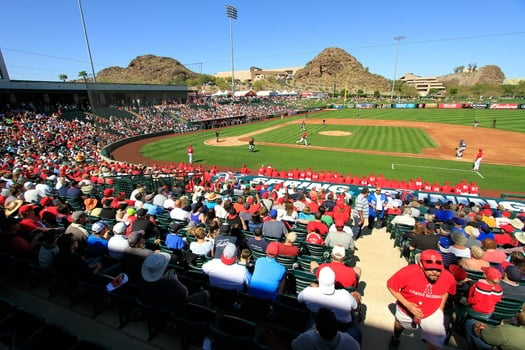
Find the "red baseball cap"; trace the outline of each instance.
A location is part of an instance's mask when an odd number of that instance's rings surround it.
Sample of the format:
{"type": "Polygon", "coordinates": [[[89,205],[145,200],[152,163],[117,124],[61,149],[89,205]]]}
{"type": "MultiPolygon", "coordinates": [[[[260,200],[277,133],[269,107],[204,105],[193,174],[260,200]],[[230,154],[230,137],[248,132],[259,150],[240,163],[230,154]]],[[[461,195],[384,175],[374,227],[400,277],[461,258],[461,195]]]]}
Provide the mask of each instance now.
{"type": "Polygon", "coordinates": [[[266,249],[266,254],[271,257],[274,257],[278,255],[279,251],[279,244],[276,242],[273,242],[269,243],[266,249]]]}
{"type": "Polygon", "coordinates": [[[487,280],[499,282],[500,281],[502,276],[500,272],[500,271],[495,268],[491,267],[483,267],[482,270],[485,274],[485,276],[487,280]]]}
{"type": "Polygon", "coordinates": [[[422,252],[420,256],[420,261],[422,265],[425,269],[429,269],[442,270],[443,268],[443,262],[442,257],[440,253],[434,250],[429,249],[422,252]]]}

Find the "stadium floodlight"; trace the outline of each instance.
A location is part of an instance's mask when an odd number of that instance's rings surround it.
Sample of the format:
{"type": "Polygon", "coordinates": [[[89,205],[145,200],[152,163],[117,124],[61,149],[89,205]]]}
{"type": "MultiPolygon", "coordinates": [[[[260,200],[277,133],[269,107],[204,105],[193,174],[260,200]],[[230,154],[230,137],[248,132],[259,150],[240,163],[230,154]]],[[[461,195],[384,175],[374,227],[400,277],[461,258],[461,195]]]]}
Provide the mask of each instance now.
{"type": "Polygon", "coordinates": [[[230,36],[231,58],[231,62],[232,78],[231,82],[232,88],[232,100],[234,99],[235,89],[234,67],[234,53],[233,38],[232,21],[233,19],[237,20],[237,8],[231,5],[226,4],[226,14],[228,19],[229,17],[229,30],[230,36]]]}
{"type": "Polygon", "coordinates": [[[84,18],[81,0],[78,0],[78,4],[82,23],[85,39],[89,58],[91,66],[93,77],[93,82],[96,83],[96,76],[94,68],[93,61],[90,48],[88,36],[84,18]]]}
{"type": "Polygon", "coordinates": [[[398,57],[400,41],[406,38],[405,36],[397,36],[393,39],[397,41],[396,48],[395,65],[394,69],[394,73],[392,85],[391,94],[391,100],[393,100],[395,87],[395,82],[397,71],[398,57]]]}

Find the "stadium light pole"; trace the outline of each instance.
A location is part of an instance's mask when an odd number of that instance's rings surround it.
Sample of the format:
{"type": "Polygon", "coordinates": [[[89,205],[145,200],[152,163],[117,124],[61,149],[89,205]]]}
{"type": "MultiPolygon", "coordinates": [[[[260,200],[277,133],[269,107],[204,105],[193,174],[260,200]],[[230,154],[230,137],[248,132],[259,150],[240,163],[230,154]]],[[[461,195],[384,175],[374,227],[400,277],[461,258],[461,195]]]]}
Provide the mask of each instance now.
{"type": "Polygon", "coordinates": [[[396,48],[395,65],[394,69],[394,73],[392,85],[391,94],[391,100],[393,100],[394,93],[395,87],[395,82],[397,71],[398,58],[399,48],[400,41],[406,38],[405,36],[397,36],[393,39],[397,41],[396,48]]]}
{"type": "Polygon", "coordinates": [[[232,101],[234,100],[235,88],[234,67],[234,52],[233,39],[232,20],[237,19],[237,8],[231,5],[226,4],[226,14],[228,19],[229,17],[229,29],[230,37],[231,57],[231,61],[232,79],[231,83],[232,87],[232,101]]]}
{"type": "Polygon", "coordinates": [[[90,62],[93,76],[93,82],[96,83],[96,77],[94,68],[93,61],[90,48],[88,36],[84,18],[81,0],[78,0],[78,4],[84,33],[87,49],[90,62]]]}

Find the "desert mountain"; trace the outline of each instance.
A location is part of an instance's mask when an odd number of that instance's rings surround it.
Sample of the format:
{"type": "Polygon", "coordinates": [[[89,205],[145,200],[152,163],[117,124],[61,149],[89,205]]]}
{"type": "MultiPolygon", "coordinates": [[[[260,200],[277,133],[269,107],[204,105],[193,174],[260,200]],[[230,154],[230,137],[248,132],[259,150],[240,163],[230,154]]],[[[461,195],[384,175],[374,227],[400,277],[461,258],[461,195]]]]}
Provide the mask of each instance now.
{"type": "Polygon", "coordinates": [[[292,84],[297,88],[302,89],[308,89],[332,91],[335,82],[338,91],[346,87],[351,92],[355,93],[358,89],[362,90],[366,93],[373,93],[374,91],[387,92],[390,85],[389,81],[382,76],[370,73],[356,58],[339,48],[327,48],[312,60],[306,64],[306,66],[295,74],[292,84]]]}
{"type": "Polygon", "coordinates": [[[505,78],[504,74],[498,66],[494,65],[488,65],[480,68],[472,72],[466,72],[451,74],[443,76],[436,78],[441,82],[448,86],[472,86],[478,84],[484,84],[499,85],[503,84],[505,78]]]}
{"type": "Polygon", "coordinates": [[[151,55],[144,55],[134,58],[126,68],[116,67],[111,67],[104,69],[97,74],[97,81],[104,83],[126,83],[149,84],[183,84],[185,80],[196,78],[198,74],[191,71],[184,66],[178,61],[172,58],[166,57],[162,57],[151,55]]]}
{"type": "MultiPolygon", "coordinates": [[[[313,59],[307,63],[305,67],[297,71],[292,81],[286,81],[286,87],[301,90],[318,90],[332,92],[335,87],[338,92],[346,87],[352,94],[360,90],[366,93],[380,92],[385,93],[390,91],[390,81],[379,75],[370,73],[357,59],[342,49],[338,48],[327,48],[313,59]]],[[[155,56],[150,54],[137,57],[131,61],[126,68],[116,67],[111,67],[101,70],[97,75],[97,81],[103,83],[121,83],[183,85],[190,79],[198,78],[199,74],[190,70],[173,58],[155,56]]],[[[500,68],[494,65],[488,65],[473,71],[442,76],[437,79],[448,86],[484,84],[492,84],[501,85],[505,77],[500,68]]]]}

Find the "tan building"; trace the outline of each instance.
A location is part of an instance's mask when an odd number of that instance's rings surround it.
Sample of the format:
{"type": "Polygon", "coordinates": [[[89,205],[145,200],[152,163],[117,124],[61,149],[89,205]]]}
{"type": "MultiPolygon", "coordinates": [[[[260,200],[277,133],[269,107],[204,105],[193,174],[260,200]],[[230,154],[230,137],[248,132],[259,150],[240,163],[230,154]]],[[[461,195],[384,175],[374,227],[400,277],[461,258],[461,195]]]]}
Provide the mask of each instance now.
{"type": "MultiPolygon", "coordinates": [[[[279,68],[273,69],[265,70],[255,67],[251,67],[250,70],[234,71],[235,78],[236,80],[252,82],[270,77],[274,77],[277,79],[291,79],[298,70],[304,68],[302,67],[279,68]]],[[[231,78],[231,71],[226,71],[214,74],[215,77],[227,78],[231,78]]]]}
{"type": "Polygon", "coordinates": [[[415,75],[411,73],[407,73],[402,77],[398,79],[402,81],[406,84],[412,86],[416,88],[420,96],[427,96],[430,92],[431,89],[436,89],[439,94],[446,90],[445,86],[440,82],[438,81],[436,77],[422,77],[415,75]]]}

